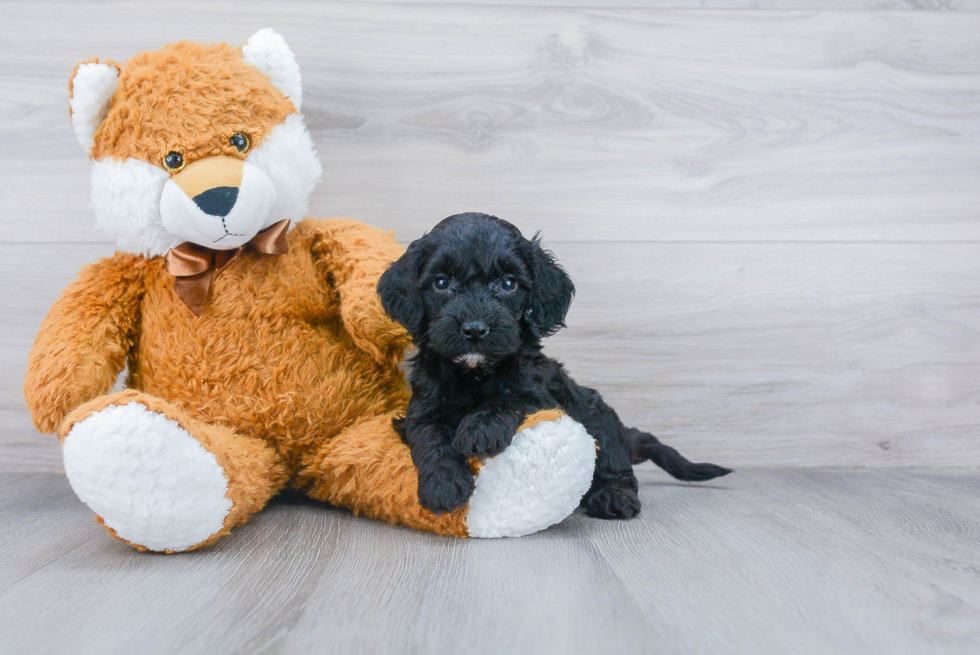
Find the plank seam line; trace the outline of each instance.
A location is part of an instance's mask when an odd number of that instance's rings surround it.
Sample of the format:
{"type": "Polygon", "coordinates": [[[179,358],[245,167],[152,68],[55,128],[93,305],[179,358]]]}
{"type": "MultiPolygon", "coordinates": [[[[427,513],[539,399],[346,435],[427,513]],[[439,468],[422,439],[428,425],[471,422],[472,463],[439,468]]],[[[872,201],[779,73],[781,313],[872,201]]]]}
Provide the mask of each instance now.
{"type": "MultiPolygon", "coordinates": [[[[634,244],[667,245],[675,244],[682,245],[853,245],[899,246],[904,245],[980,245],[980,239],[972,240],[910,240],[906,241],[884,240],[686,240],[682,239],[672,240],[583,240],[549,239],[543,229],[542,231],[546,244],[561,244],[565,245],[584,244],[608,244],[613,245],[634,244]]],[[[0,241],[0,247],[13,246],[114,246],[114,242],[102,241],[0,241]]],[[[398,242],[403,245],[409,244],[410,240],[399,239],[398,242]]]]}

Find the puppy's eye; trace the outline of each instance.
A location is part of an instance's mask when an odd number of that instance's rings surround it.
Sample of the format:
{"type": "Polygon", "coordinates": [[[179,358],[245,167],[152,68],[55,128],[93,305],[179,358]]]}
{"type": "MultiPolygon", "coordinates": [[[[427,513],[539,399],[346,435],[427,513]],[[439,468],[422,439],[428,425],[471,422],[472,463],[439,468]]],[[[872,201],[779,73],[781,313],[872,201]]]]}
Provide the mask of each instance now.
{"type": "Polygon", "coordinates": [[[440,276],[434,280],[433,285],[434,289],[439,291],[443,291],[448,290],[450,286],[450,282],[449,278],[444,276],[440,276]]]}
{"type": "Polygon", "coordinates": [[[229,138],[229,143],[240,152],[244,153],[250,148],[250,140],[245,134],[239,133],[235,133],[229,138]]]}
{"type": "Polygon", "coordinates": [[[185,163],[182,154],[176,151],[171,151],[165,155],[163,162],[164,168],[168,171],[172,173],[178,172],[184,167],[185,163]]]}
{"type": "Polygon", "coordinates": [[[500,288],[503,292],[508,293],[513,291],[517,288],[518,284],[515,278],[509,276],[504,278],[503,278],[500,284],[500,288]]]}

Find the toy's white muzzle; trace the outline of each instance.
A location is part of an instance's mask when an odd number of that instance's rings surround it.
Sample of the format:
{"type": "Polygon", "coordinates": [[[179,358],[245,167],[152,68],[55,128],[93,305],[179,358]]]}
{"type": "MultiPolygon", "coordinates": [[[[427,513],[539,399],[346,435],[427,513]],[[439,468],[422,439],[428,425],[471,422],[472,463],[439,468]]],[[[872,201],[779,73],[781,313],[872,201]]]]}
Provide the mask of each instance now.
{"type": "Polygon", "coordinates": [[[160,202],[160,209],[163,226],[172,235],[198,245],[218,250],[230,250],[242,246],[266,226],[277,197],[277,192],[271,179],[263,170],[252,164],[233,157],[214,156],[198,160],[188,165],[165,183],[160,202]]]}

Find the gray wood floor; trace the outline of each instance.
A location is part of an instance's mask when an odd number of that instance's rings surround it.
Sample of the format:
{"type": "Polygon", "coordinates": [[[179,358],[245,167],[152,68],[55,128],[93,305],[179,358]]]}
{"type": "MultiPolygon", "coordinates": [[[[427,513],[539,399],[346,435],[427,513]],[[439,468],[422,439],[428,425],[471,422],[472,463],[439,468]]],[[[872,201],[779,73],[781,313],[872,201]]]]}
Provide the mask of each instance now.
{"type": "Polygon", "coordinates": [[[140,554],[106,536],[58,474],[10,474],[0,480],[0,651],[7,653],[434,653],[799,653],[830,654],[977,653],[980,636],[980,472],[937,470],[749,470],[701,487],[675,483],[647,464],[639,468],[644,514],[630,522],[599,522],[577,515],[545,533],[513,540],[452,540],[371,521],[301,499],[280,500],[211,551],[173,556],[140,554]]]}

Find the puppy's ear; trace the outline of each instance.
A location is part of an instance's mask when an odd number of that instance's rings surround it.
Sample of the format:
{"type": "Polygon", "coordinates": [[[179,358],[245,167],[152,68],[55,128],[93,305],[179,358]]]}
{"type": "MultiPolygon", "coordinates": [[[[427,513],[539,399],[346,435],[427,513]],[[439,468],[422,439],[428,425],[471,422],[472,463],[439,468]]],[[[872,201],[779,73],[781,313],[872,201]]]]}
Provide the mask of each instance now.
{"type": "Polygon", "coordinates": [[[525,321],[533,334],[537,337],[546,337],[552,335],[565,325],[564,320],[573,298],[575,291],[574,284],[566,272],[555,260],[554,256],[541,246],[539,236],[535,235],[531,242],[531,269],[533,277],[533,287],[525,314],[525,321]]]}
{"type": "Polygon", "coordinates": [[[424,319],[424,309],[418,287],[418,278],[422,256],[422,248],[418,240],[411,244],[403,255],[389,267],[379,280],[377,289],[383,308],[392,319],[401,323],[414,338],[421,332],[424,319]]]}

